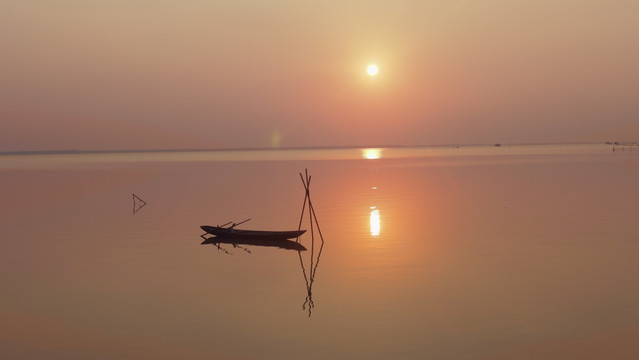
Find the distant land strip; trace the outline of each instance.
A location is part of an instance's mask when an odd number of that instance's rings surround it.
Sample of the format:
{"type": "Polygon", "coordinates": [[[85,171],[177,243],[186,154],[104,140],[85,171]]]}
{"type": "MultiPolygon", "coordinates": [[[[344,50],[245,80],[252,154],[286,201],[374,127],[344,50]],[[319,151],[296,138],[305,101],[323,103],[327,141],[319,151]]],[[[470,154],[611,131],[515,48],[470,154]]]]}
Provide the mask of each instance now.
{"type": "Polygon", "coordinates": [[[267,151],[290,150],[311,150],[334,149],[349,149],[372,148],[425,148],[430,147],[434,148],[451,147],[463,147],[486,146],[538,146],[561,145],[591,145],[602,144],[620,146],[639,146],[639,142],[621,142],[617,141],[613,142],[608,141],[604,143],[600,142],[584,143],[520,143],[488,144],[455,144],[433,145],[368,145],[346,146],[322,146],[300,147],[281,147],[277,148],[269,147],[237,148],[211,148],[189,149],[135,149],[113,150],[79,150],[75,149],[61,150],[34,150],[12,151],[0,151],[0,155],[49,155],[72,154],[106,154],[129,153],[147,153],[192,152],[235,151],[267,151]]]}

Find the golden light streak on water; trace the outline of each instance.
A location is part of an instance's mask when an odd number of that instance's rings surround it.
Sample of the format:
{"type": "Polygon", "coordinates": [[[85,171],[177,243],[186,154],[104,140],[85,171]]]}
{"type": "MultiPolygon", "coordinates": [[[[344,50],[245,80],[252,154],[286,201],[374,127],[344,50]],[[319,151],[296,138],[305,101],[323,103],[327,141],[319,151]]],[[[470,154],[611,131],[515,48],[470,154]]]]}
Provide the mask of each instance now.
{"type": "Polygon", "coordinates": [[[374,207],[371,207],[370,218],[370,230],[371,236],[376,237],[380,235],[380,211],[374,207]]]}
{"type": "Polygon", "coordinates": [[[365,148],[367,149],[362,149],[362,157],[366,159],[381,159],[382,149],[376,148],[365,148]]]}

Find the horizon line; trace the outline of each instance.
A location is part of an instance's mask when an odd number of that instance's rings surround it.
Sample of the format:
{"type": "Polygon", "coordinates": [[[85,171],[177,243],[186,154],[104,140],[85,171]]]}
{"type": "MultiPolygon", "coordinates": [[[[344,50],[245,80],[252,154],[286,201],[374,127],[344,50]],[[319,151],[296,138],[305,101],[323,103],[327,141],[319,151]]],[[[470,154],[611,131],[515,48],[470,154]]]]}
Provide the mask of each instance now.
{"type": "Polygon", "coordinates": [[[605,141],[603,142],[545,142],[523,143],[501,143],[487,144],[483,143],[467,144],[411,145],[349,145],[294,147],[252,147],[230,148],[186,148],[178,149],[174,148],[162,149],[115,149],[109,150],[105,149],[91,150],[65,149],[67,150],[20,150],[0,151],[0,155],[14,155],[77,154],[140,153],[182,152],[219,151],[266,151],[289,150],[355,149],[368,148],[389,148],[446,147],[479,146],[534,146],[557,145],[596,145],[639,146],[639,142],[633,142],[605,141]]]}

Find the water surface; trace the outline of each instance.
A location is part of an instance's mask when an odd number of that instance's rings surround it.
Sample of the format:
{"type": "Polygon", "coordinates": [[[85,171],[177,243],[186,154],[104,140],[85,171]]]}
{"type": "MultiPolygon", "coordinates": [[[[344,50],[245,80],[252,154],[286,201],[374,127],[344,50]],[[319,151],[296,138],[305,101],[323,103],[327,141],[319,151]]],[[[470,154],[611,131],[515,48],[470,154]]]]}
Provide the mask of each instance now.
{"type": "Polygon", "coordinates": [[[102,154],[26,155],[0,156],[0,282],[4,291],[0,301],[0,357],[15,359],[148,359],[278,359],[282,358],[407,359],[577,359],[624,358],[636,353],[635,337],[639,330],[638,240],[639,228],[639,151],[615,151],[600,145],[375,149],[350,149],[102,154]],[[298,174],[307,167],[312,176],[311,195],[325,242],[323,247],[307,233],[299,240],[310,250],[303,252],[267,247],[201,245],[200,227],[253,218],[242,227],[272,230],[297,228],[305,193],[298,174]],[[132,193],[149,203],[133,215],[132,193]],[[307,286],[312,268],[315,272],[309,307],[307,286]]]}

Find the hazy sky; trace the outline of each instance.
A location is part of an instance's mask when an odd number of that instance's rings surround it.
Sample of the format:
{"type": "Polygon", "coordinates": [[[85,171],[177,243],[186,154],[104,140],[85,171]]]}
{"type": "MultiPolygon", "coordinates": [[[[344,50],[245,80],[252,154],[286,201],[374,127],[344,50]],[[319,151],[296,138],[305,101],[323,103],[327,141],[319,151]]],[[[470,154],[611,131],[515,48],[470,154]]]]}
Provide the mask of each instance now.
{"type": "Polygon", "coordinates": [[[639,141],[639,0],[334,1],[95,0],[0,0],[0,150],[175,148],[329,146],[344,145],[546,142],[639,141]],[[376,63],[380,72],[372,78],[365,71],[369,64],[376,63]]]}

